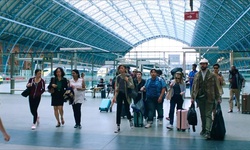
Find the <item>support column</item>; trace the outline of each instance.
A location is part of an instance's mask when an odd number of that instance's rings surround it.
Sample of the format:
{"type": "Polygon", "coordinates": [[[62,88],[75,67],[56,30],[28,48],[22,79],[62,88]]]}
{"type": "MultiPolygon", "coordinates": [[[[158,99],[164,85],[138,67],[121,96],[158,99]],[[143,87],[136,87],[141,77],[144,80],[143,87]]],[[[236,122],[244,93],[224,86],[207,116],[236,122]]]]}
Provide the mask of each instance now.
{"type": "Polygon", "coordinates": [[[74,69],[77,69],[77,54],[75,50],[74,53],[74,69]]]}
{"type": "Polygon", "coordinates": [[[230,61],[230,68],[234,63],[234,58],[233,51],[231,51],[230,54],[230,59],[229,57],[230,61]]]}
{"type": "Polygon", "coordinates": [[[14,65],[15,59],[15,54],[13,53],[9,54],[11,55],[11,66],[10,70],[11,68],[10,72],[11,70],[10,75],[10,81],[11,79],[10,84],[11,82],[10,89],[10,94],[14,94],[14,90],[13,90],[15,87],[14,73],[14,69],[15,65],[14,67],[15,63],[14,65]]]}
{"type": "Polygon", "coordinates": [[[92,66],[92,72],[91,77],[92,75],[91,79],[92,83],[91,81],[91,87],[95,86],[94,85],[94,76],[93,78],[94,74],[94,59],[93,61],[94,58],[93,53],[91,53],[92,57],[91,55],[92,59],[91,58],[92,66]]]}
{"type": "Polygon", "coordinates": [[[186,73],[185,75],[186,71],[186,52],[183,52],[183,69],[184,77],[186,77],[186,73]]]}

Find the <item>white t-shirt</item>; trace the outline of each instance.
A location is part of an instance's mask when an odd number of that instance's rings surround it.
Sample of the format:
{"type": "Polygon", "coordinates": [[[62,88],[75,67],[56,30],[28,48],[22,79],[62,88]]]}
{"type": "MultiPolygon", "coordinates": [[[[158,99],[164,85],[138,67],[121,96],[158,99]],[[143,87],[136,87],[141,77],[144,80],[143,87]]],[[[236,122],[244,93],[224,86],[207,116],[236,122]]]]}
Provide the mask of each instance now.
{"type": "Polygon", "coordinates": [[[75,104],[78,103],[82,103],[84,99],[85,93],[84,95],[84,91],[78,90],[76,89],[78,88],[82,88],[82,84],[83,80],[84,79],[78,78],[78,80],[76,81],[73,79],[70,80],[70,86],[71,86],[75,87],[73,88],[75,96],[74,102],[75,104]]]}

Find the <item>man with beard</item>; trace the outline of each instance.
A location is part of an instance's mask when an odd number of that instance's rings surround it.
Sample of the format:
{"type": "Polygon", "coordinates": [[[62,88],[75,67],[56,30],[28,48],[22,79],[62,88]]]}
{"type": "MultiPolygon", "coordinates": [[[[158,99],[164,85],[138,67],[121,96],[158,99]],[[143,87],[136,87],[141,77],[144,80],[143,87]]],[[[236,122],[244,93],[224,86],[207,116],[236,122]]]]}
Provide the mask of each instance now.
{"type": "Polygon", "coordinates": [[[240,101],[239,103],[240,92],[242,88],[243,86],[244,88],[244,84],[245,80],[243,77],[238,71],[235,66],[232,66],[230,71],[228,72],[230,73],[229,76],[229,80],[230,86],[229,84],[230,92],[229,105],[230,109],[229,109],[228,113],[232,113],[233,111],[233,100],[234,94],[236,99],[238,110],[239,113],[240,111],[240,101]]]}
{"type": "Polygon", "coordinates": [[[213,108],[216,99],[219,102],[221,102],[220,97],[218,86],[218,80],[215,74],[211,72],[208,68],[208,60],[204,58],[200,62],[200,71],[196,73],[193,83],[191,97],[191,104],[192,102],[193,104],[195,99],[197,103],[200,111],[201,117],[202,126],[202,130],[199,134],[203,136],[207,139],[210,139],[210,132],[212,124],[212,114],[213,108]]]}

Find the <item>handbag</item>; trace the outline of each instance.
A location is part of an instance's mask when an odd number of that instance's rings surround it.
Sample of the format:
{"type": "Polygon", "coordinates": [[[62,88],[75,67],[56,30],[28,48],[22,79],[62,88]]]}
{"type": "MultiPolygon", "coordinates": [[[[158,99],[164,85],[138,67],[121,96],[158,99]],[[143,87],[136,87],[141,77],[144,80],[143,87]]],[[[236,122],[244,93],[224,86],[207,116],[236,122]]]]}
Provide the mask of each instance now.
{"type": "Polygon", "coordinates": [[[52,94],[53,92],[54,94],[54,88],[52,87],[48,89],[48,92],[52,94]]]}
{"type": "MultiPolygon", "coordinates": [[[[24,97],[25,97],[29,96],[31,91],[31,87],[26,87],[26,89],[20,94],[24,97]]],[[[30,81],[31,79],[31,84],[33,84],[34,80],[34,79],[31,78],[30,81]]]]}
{"type": "Polygon", "coordinates": [[[226,132],[225,124],[223,116],[221,109],[220,103],[218,103],[216,108],[216,112],[213,123],[212,124],[211,134],[211,138],[215,140],[223,140],[225,136],[226,132]]]}
{"type": "Polygon", "coordinates": [[[174,88],[170,88],[168,92],[167,93],[166,99],[169,100],[171,100],[173,89],[174,88]]]}
{"type": "Polygon", "coordinates": [[[68,87],[63,96],[64,100],[64,102],[65,102],[69,101],[69,105],[73,104],[74,100],[74,95],[75,97],[74,92],[72,87],[68,87]]]}
{"type": "Polygon", "coordinates": [[[128,95],[129,97],[133,99],[137,99],[136,98],[138,94],[136,90],[134,89],[127,88],[129,89],[127,89],[128,95]]]}
{"type": "Polygon", "coordinates": [[[145,106],[144,105],[143,92],[140,94],[142,94],[142,98],[136,103],[134,103],[131,105],[131,109],[132,108],[134,112],[141,112],[143,116],[144,114],[145,106]]]}
{"type": "Polygon", "coordinates": [[[197,125],[197,113],[196,112],[194,103],[192,103],[188,111],[187,119],[190,126],[191,124],[194,132],[197,130],[195,130],[195,126],[197,125]]]}
{"type": "Polygon", "coordinates": [[[20,94],[24,97],[30,96],[29,95],[31,91],[31,88],[27,88],[20,94]]]}
{"type": "MultiPolygon", "coordinates": [[[[55,90],[51,85],[49,87],[48,85],[48,92],[52,94],[56,91],[55,90]]],[[[51,81],[52,83],[50,84],[52,84],[56,83],[54,82],[55,78],[50,79],[53,81],[51,81]]]]}

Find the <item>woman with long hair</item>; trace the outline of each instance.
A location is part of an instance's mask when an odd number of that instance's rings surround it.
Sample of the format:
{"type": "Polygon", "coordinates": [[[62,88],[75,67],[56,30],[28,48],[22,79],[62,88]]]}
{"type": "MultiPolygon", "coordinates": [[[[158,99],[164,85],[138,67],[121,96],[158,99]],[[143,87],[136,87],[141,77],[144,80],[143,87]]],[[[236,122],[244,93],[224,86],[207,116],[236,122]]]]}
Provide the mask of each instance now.
{"type": "Polygon", "coordinates": [[[81,78],[78,70],[74,69],[73,71],[72,69],[72,77],[73,77],[70,81],[70,88],[71,86],[74,92],[74,96],[75,94],[74,100],[72,104],[72,108],[74,113],[75,124],[74,128],[78,128],[81,129],[81,106],[84,100],[84,92],[86,89],[84,80],[81,78]]]}
{"type": "Polygon", "coordinates": [[[120,74],[116,77],[115,88],[115,95],[113,101],[115,102],[116,100],[117,104],[116,121],[117,126],[117,130],[115,130],[115,133],[117,133],[121,130],[120,129],[121,118],[122,106],[124,102],[124,105],[125,111],[127,115],[127,119],[129,120],[131,129],[133,127],[133,123],[131,119],[132,118],[131,116],[130,109],[131,99],[128,95],[128,88],[133,89],[134,89],[134,85],[133,80],[130,74],[127,73],[125,65],[119,65],[118,68],[120,74]]]}
{"type": "Polygon", "coordinates": [[[66,78],[64,77],[65,75],[64,70],[60,67],[58,67],[54,72],[54,77],[51,78],[48,88],[49,89],[53,88],[54,89],[53,91],[55,92],[51,93],[52,98],[51,105],[54,109],[54,114],[57,121],[57,123],[56,127],[60,127],[62,123],[63,126],[65,122],[63,116],[63,108],[64,100],[63,96],[68,86],[68,82],[66,78]]]}
{"type": "Polygon", "coordinates": [[[41,71],[40,69],[36,69],[35,72],[35,77],[30,78],[26,86],[27,87],[31,89],[29,96],[29,104],[31,113],[33,116],[33,124],[31,128],[33,130],[35,130],[37,125],[39,124],[39,121],[38,112],[37,112],[39,104],[40,104],[41,96],[44,93],[45,89],[45,82],[41,77],[41,71]]]}
{"type": "Polygon", "coordinates": [[[184,96],[186,88],[186,86],[183,80],[183,73],[181,72],[176,72],[174,76],[174,79],[171,81],[170,88],[172,88],[171,98],[170,103],[170,108],[169,115],[170,125],[167,126],[168,129],[173,129],[174,114],[176,103],[177,105],[177,110],[180,109],[182,109],[183,102],[184,100],[184,96]]]}

